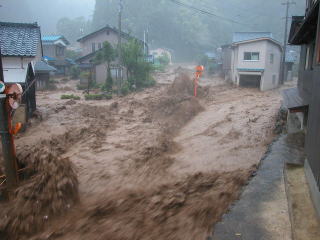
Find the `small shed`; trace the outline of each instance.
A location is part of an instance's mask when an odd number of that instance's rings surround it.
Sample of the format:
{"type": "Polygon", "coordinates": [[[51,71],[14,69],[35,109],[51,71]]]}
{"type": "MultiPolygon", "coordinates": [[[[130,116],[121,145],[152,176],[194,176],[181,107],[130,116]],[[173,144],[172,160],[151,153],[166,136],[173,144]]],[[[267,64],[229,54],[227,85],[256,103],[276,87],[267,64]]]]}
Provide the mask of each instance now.
{"type": "Polygon", "coordinates": [[[49,85],[50,77],[51,73],[58,71],[53,67],[49,65],[44,61],[37,61],[35,65],[36,82],[37,82],[36,86],[37,90],[44,90],[48,89],[49,85]]]}

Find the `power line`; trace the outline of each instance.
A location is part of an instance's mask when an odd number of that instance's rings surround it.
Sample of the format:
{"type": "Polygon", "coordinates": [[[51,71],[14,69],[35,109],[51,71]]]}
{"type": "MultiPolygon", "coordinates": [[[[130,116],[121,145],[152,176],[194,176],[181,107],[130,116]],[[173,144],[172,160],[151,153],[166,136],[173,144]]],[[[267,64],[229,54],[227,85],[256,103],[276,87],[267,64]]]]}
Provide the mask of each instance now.
{"type": "Polygon", "coordinates": [[[238,24],[248,26],[252,27],[250,25],[237,21],[236,21],[233,19],[228,18],[221,16],[218,15],[208,11],[194,7],[194,6],[183,3],[177,0],[169,0],[172,2],[180,6],[182,6],[192,10],[194,10],[201,13],[206,15],[211,16],[222,19],[222,20],[238,24]]]}

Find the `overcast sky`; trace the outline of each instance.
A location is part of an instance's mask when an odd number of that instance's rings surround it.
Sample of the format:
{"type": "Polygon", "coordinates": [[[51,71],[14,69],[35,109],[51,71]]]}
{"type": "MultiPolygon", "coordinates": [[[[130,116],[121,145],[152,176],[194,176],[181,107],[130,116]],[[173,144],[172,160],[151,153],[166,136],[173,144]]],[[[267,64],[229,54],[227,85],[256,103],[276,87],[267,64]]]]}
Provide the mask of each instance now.
{"type": "Polygon", "coordinates": [[[83,16],[87,18],[92,18],[95,2],[95,0],[0,0],[0,4],[3,6],[0,9],[0,17],[1,21],[24,22],[38,22],[41,28],[43,34],[50,34],[55,33],[56,29],[56,24],[59,19],[63,17],[67,17],[72,18],[83,16]]]}

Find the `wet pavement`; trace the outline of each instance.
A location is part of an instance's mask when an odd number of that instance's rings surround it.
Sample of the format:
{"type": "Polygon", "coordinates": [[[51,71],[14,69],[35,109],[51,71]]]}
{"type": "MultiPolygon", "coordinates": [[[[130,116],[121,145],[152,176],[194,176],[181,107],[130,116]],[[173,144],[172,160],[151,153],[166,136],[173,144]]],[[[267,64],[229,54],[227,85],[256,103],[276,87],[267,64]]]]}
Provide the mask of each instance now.
{"type": "Polygon", "coordinates": [[[230,212],[224,215],[222,221],[215,226],[213,240],[278,240],[288,240],[292,239],[290,219],[289,216],[287,199],[285,190],[283,168],[285,162],[303,158],[303,152],[292,139],[288,141],[286,135],[282,135],[278,140],[271,144],[265,158],[262,160],[261,165],[256,175],[245,188],[240,198],[231,209],[230,212]]]}

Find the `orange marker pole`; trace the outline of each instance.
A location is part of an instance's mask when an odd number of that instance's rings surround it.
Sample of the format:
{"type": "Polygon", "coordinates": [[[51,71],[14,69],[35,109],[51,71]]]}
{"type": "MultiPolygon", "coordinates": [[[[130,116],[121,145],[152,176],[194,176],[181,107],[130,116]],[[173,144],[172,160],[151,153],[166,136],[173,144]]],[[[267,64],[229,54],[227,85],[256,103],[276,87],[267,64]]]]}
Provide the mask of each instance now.
{"type": "Polygon", "coordinates": [[[197,97],[197,93],[198,83],[198,76],[197,73],[194,81],[194,96],[197,97]]]}

